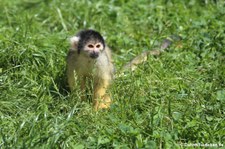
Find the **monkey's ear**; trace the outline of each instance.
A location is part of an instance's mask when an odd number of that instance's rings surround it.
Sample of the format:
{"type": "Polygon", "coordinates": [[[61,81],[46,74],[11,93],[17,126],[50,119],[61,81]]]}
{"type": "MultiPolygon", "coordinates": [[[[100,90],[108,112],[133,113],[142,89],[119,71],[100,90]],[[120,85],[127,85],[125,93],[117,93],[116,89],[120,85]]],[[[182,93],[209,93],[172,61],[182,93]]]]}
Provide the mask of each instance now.
{"type": "Polygon", "coordinates": [[[75,48],[76,50],[78,45],[79,39],[79,37],[75,36],[71,37],[70,40],[71,48],[75,50],[75,48]]]}

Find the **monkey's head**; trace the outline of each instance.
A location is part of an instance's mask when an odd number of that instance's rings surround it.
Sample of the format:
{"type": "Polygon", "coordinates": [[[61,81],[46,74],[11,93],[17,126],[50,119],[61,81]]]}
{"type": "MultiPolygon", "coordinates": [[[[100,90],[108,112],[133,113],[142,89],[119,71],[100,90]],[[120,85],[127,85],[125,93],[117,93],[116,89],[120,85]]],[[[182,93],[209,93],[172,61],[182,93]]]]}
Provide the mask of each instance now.
{"type": "Polygon", "coordinates": [[[93,59],[96,59],[99,55],[105,48],[105,42],[103,38],[99,32],[92,30],[85,30],[81,31],[75,36],[70,39],[71,43],[71,48],[75,50],[77,50],[78,54],[82,54],[93,59]]]}

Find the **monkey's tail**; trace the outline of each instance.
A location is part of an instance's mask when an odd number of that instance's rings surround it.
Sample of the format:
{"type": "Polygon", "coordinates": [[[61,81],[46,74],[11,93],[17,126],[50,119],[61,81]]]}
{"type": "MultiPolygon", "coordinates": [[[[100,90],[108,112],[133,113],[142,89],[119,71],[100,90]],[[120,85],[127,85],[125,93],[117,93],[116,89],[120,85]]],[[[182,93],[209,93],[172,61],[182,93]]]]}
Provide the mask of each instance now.
{"type": "Polygon", "coordinates": [[[137,67],[140,64],[146,61],[147,61],[148,56],[150,55],[154,56],[158,56],[162,53],[165,52],[168,47],[170,47],[171,44],[175,42],[178,42],[182,40],[182,37],[177,35],[172,35],[167,38],[163,40],[162,44],[158,48],[151,50],[145,51],[140,54],[134,58],[129,62],[124,65],[120,71],[119,75],[117,77],[123,76],[125,71],[134,71],[137,67]]]}

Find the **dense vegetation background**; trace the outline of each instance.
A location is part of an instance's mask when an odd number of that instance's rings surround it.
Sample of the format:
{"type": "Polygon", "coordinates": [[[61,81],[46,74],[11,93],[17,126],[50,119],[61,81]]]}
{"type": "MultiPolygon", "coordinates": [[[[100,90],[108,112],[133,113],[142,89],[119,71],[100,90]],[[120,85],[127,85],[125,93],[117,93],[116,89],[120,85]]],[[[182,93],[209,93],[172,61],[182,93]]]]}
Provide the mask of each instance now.
{"type": "Polygon", "coordinates": [[[225,2],[221,0],[156,0],[101,0],[97,1],[91,0],[35,0],[31,1],[25,0],[0,0],[0,125],[0,148],[172,148],[183,148],[194,143],[224,145],[225,139],[225,50],[225,2]],[[122,65],[143,51],[159,46],[163,39],[171,35],[180,35],[184,39],[180,42],[173,44],[167,52],[158,57],[149,57],[147,62],[140,65],[135,72],[127,72],[125,76],[116,78],[110,90],[114,102],[108,111],[93,112],[90,101],[81,102],[79,89],[73,94],[68,93],[65,87],[65,58],[69,47],[68,40],[76,31],[86,28],[91,28],[100,31],[106,38],[108,45],[112,48],[116,69],[120,69],[122,65]]]}

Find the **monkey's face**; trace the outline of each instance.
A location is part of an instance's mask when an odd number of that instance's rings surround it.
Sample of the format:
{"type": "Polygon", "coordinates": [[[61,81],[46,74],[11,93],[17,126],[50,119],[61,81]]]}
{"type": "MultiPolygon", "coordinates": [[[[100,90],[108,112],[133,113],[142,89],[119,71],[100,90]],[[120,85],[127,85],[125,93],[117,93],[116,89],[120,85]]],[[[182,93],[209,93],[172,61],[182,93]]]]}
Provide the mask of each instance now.
{"type": "Polygon", "coordinates": [[[87,42],[87,43],[84,47],[83,51],[85,54],[86,55],[91,58],[94,59],[98,58],[100,53],[104,50],[104,47],[102,43],[100,42],[87,42]]]}
{"type": "Polygon", "coordinates": [[[94,59],[98,58],[101,53],[105,48],[105,42],[103,38],[100,33],[97,32],[93,30],[84,30],[82,31],[81,31],[75,36],[71,38],[70,39],[71,45],[71,49],[77,50],[78,54],[82,54],[84,56],[89,58],[94,59]]]}

